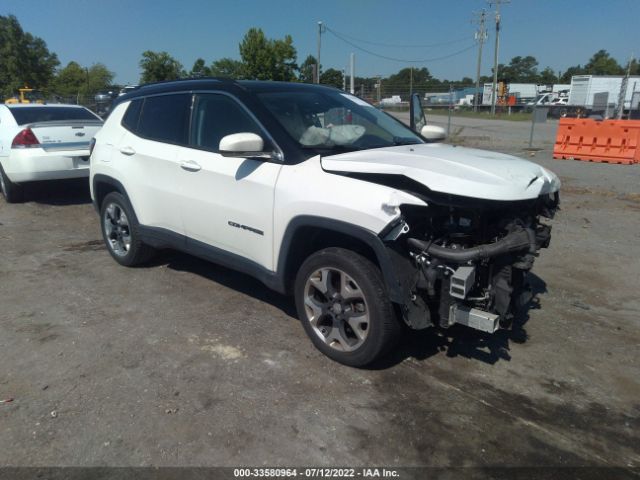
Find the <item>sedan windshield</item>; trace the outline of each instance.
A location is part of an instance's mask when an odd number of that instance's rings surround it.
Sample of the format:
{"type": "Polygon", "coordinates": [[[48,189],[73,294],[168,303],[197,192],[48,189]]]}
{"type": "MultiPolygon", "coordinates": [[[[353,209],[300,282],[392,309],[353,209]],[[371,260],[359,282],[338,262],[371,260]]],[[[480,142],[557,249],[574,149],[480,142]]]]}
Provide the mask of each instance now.
{"type": "Polygon", "coordinates": [[[259,92],[258,97],[292,138],[304,149],[339,151],[361,150],[401,145],[424,143],[421,138],[401,123],[355,96],[336,91],[290,91],[286,92],[259,92]]]}

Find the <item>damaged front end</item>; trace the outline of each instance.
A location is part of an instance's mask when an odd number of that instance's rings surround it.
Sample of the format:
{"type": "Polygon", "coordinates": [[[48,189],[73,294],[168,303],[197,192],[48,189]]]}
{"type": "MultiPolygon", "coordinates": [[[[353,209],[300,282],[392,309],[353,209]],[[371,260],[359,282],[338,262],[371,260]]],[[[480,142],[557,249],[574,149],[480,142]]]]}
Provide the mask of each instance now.
{"type": "Polygon", "coordinates": [[[401,307],[404,320],[411,328],[420,329],[435,325],[446,328],[458,323],[493,334],[498,328],[508,328],[519,311],[528,305],[533,295],[527,278],[540,249],[549,247],[551,227],[543,222],[542,218],[552,218],[559,205],[558,191],[531,200],[515,201],[495,201],[445,195],[428,198],[428,206],[404,205],[400,207],[401,217],[385,231],[383,238],[394,259],[406,299],[401,307]]]}

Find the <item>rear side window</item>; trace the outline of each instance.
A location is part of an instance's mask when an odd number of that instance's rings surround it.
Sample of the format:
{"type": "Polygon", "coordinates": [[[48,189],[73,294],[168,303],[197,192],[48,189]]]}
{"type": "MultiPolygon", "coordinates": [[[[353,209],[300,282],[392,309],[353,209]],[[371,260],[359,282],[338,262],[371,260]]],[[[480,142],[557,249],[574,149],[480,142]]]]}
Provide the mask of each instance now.
{"type": "Polygon", "coordinates": [[[143,100],[139,99],[131,102],[128,107],[122,120],[122,125],[129,130],[135,133],[137,132],[138,123],[143,102],[143,100]]]}
{"type": "Polygon", "coordinates": [[[196,147],[218,152],[220,140],[226,135],[249,132],[264,136],[259,126],[239,104],[228,96],[220,94],[203,94],[198,96],[194,109],[193,124],[190,145],[196,147]]]}
{"type": "Polygon", "coordinates": [[[52,107],[43,106],[41,107],[30,107],[8,108],[19,126],[20,125],[40,122],[74,120],[99,120],[101,119],[85,108],[77,107],[52,107]]]}
{"type": "Polygon", "coordinates": [[[189,125],[191,98],[191,94],[172,94],[145,98],[137,128],[137,134],[148,139],[175,144],[186,144],[189,125]]]}

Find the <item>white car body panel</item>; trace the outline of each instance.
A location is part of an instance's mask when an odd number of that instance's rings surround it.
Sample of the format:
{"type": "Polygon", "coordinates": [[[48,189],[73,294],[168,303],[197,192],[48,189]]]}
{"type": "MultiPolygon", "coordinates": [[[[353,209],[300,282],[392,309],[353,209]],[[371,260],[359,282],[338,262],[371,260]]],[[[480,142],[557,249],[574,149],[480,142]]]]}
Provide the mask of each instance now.
{"type": "MultiPolygon", "coordinates": [[[[68,121],[47,122],[19,125],[7,106],[0,105],[0,162],[7,176],[12,182],[21,183],[33,181],[89,177],[89,142],[101,128],[98,116],[94,122],[74,120],[68,121]],[[41,145],[23,148],[11,148],[14,137],[25,128],[30,128],[41,145]]],[[[46,105],[43,107],[54,108],[60,107],[57,105],[46,105]]],[[[27,105],[30,107],[41,108],[36,105],[27,105]]],[[[11,108],[21,108],[21,106],[12,106],[11,108]]]]}
{"type": "Polygon", "coordinates": [[[410,194],[388,187],[340,175],[336,175],[323,171],[320,157],[316,156],[300,164],[282,167],[275,194],[274,241],[274,266],[277,265],[282,239],[289,223],[297,216],[305,215],[337,220],[364,228],[377,234],[400,215],[399,204],[426,205],[425,202],[410,194]]]}
{"type": "Polygon", "coordinates": [[[181,187],[177,179],[181,171],[178,160],[178,146],[140,138],[127,131],[119,142],[119,146],[113,149],[111,156],[111,165],[119,174],[116,178],[130,179],[126,186],[130,198],[134,204],[134,209],[140,223],[149,226],[164,228],[184,235],[184,227],[181,217],[180,207],[181,201],[181,187]],[[134,152],[131,156],[126,154],[127,148],[134,152]]]}
{"type": "Polygon", "coordinates": [[[322,165],[326,171],[402,175],[421,183],[433,191],[455,195],[492,200],[511,201],[534,199],[541,195],[559,190],[560,182],[556,175],[532,162],[509,155],[488,151],[448,145],[438,143],[392,147],[366,151],[351,152],[323,158],[322,165]]]}
{"type": "MultiPolygon", "coordinates": [[[[184,233],[179,207],[179,195],[176,178],[180,169],[177,160],[178,146],[143,139],[132,134],[119,125],[129,103],[118,105],[109,118],[114,120],[107,123],[96,136],[96,145],[91,156],[91,176],[98,174],[113,178],[121,182],[127,192],[139,222],[145,225],[168,229],[180,234],[184,233]],[[122,153],[127,149],[134,151],[133,156],[122,153]]],[[[91,196],[95,194],[93,182],[90,181],[91,196]]]]}
{"type": "Polygon", "coordinates": [[[266,162],[258,160],[223,156],[218,153],[184,147],[180,149],[179,157],[181,162],[188,162],[201,168],[197,172],[179,168],[173,180],[180,185],[181,191],[180,208],[186,236],[190,239],[194,239],[235,254],[240,255],[269,269],[273,267],[272,243],[273,237],[274,191],[282,165],[278,163],[266,162]]]}
{"type": "MultiPolygon", "coordinates": [[[[35,123],[28,126],[40,142],[44,151],[55,151],[61,149],[80,149],[84,146],[85,147],[100,129],[102,125],[89,125],[85,124],[81,121],[71,121],[67,123],[65,122],[35,123]]],[[[27,127],[21,125],[21,129],[27,127]]]]}
{"type": "Polygon", "coordinates": [[[11,181],[17,183],[45,180],[80,178],[89,176],[89,149],[75,150],[47,151],[41,148],[26,148],[22,149],[13,149],[10,155],[0,159],[3,169],[11,181]]]}

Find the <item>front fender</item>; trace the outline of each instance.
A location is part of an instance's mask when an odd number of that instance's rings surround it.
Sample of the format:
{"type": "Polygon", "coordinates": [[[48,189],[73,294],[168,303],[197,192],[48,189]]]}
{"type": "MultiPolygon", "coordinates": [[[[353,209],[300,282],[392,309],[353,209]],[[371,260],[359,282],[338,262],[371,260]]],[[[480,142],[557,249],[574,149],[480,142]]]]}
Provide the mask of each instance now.
{"type": "Polygon", "coordinates": [[[289,223],[284,234],[278,256],[277,277],[280,284],[275,288],[282,292],[286,291],[286,280],[287,262],[295,246],[292,242],[300,228],[311,227],[344,235],[355,239],[369,246],[374,253],[385,283],[390,298],[393,302],[403,304],[406,300],[403,287],[399,279],[391,252],[376,233],[368,229],[330,218],[305,215],[293,218],[289,223]]]}

